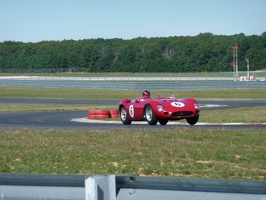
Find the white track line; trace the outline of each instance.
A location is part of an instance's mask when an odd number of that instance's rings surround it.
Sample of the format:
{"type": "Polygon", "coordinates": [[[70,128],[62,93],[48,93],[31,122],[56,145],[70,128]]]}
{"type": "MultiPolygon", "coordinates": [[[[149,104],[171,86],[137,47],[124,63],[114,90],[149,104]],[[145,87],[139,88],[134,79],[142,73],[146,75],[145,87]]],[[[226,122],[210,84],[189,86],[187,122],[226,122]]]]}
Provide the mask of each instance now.
{"type": "MultiPolygon", "coordinates": [[[[120,121],[102,120],[97,120],[85,118],[75,118],[71,120],[72,122],[89,123],[95,123],[112,124],[122,124],[122,122],[120,121]]],[[[195,125],[266,125],[266,123],[207,123],[199,122],[195,125]]],[[[166,124],[177,125],[189,125],[188,123],[184,122],[169,122],[166,124]]],[[[134,124],[147,124],[147,122],[145,121],[135,121],[131,123],[134,124]]]]}
{"type": "Polygon", "coordinates": [[[211,104],[206,104],[208,105],[199,106],[202,108],[203,107],[207,107],[211,108],[216,107],[225,107],[229,105],[225,105],[211,104]]]}

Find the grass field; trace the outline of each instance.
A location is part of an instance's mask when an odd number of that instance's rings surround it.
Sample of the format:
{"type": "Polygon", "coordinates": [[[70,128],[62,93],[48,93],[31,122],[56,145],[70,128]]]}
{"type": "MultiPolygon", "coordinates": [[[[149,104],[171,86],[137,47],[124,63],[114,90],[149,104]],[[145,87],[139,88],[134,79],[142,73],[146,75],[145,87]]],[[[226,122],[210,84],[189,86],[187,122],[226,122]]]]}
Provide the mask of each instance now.
{"type": "MultiPolygon", "coordinates": [[[[194,130],[176,127],[178,128],[163,131],[131,130],[122,129],[106,131],[60,131],[50,130],[44,131],[20,130],[0,131],[0,173],[30,173],[65,174],[132,174],[144,176],[165,176],[207,178],[266,180],[266,137],[265,130],[208,130],[204,129],[194,130]]],[[[139,95],[139,91],[104,91],[69,89],[53,89],[0,87],[0,97],[65,98],[88,99],[122,99],[126,95],[133,98],[139,95]]],[[[266,107],[259,107],[250,109],[245,108],[220,110],[218,116],[216,111],[202,111],[200,121],[233,122],[237,121],[254,122],[266,122],[266,107]]],[[[265,90],[217,91],[156,91],[168,95],[172,93],[179,97],[189,96],[201,99],[266,99],[266,88],[265,90]]],[[[0,112],[21,111],[54,110],[81,110],[93,108],[109,108],[109,106],[81,105],[22,105],[0,104],[0,112]]]]}
{"type": "Polygon", "coordinates": [[[0,135],[1,139],[0,144],[0,173],[34,173],[57,174],[133,174],[143,176],[164,176],[187,177],[213,178],[232,179],[265,180],[266,170],[265,159],[266,161],[266,151],[265,146],[266,136],[265,131],[259,130],[246,131],[212,130],[198,130],[182,129],[176,128],[176,129],[161,131],[148,131],[144,130],[132,131],[122,129],[118,130],[104,131],[36,131],[22,130],[0,131],[0,135]]]}

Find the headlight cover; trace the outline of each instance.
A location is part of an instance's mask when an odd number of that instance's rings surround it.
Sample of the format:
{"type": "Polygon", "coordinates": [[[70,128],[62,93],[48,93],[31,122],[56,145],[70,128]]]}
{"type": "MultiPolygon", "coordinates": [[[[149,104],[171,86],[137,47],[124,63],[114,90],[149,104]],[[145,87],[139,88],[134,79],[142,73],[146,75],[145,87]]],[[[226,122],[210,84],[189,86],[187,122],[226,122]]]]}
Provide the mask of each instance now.
{"type": "Polygon", "coordinates": [[[161,112],[165,109],[164,108],[162,105],[158,105],[157,108],[158,111],[161,112]]]}
{"type": "Polygon", "coordinates": [[[200,108],[199,103],[195,102],[194,105],[195,108],[198,109],[200,108]]]}

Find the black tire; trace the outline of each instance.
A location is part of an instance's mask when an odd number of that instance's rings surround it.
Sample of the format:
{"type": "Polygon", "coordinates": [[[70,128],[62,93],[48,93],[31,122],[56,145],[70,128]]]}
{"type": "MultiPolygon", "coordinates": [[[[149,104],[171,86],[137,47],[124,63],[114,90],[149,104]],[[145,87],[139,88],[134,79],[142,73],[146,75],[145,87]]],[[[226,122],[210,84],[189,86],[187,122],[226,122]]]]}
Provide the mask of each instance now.
{"type": "Polygon", "coordinates": [[[160,119],[158,120],[161,125],[166,125],[168,122],[168,120],[166,119],[160,119]]]}
{"type": "Polygon", "coordinates": [[[145,108],[145,117],[147,121],[150,125],[156,125],[158,121],[157,118],[154,113],[151,106],[149,105],[148,104],[145,108]]]}
{"type": "Polygon", "coordinates": [[[186,120],[190,125],[194,125],[198,122],[199,116],[199,115],[189,118],[186,118],[186,120]]]}
{"type": "Polygon", "coordinates": [[[123,105],[120,109],[120,118],[123,124],[126,125],[130,125],[132,121],[130,120],[127,114],[126,109],[123,105]]]}

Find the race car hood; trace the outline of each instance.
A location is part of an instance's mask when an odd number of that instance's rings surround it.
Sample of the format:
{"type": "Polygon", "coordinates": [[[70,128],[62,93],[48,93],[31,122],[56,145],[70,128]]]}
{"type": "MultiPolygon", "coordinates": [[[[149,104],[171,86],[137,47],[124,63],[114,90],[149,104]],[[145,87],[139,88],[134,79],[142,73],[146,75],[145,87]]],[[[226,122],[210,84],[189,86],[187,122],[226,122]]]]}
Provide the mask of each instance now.
{"type": "Polygon", "coordinates": [[[164,108],[164,110],[171,111],[178,109],[181,110],[191,109],[195,108],[195,106],[199,108],[199,106],[197,100],[192,98],[175,99],[171,98],[159,98],[161,99],[157,99],[158,104],[161,104],[164,108]]]}

